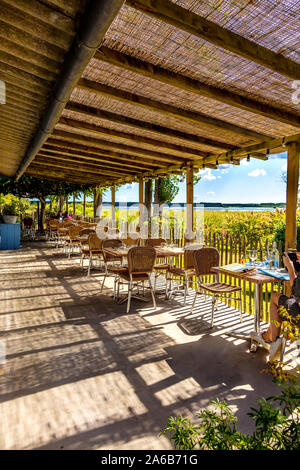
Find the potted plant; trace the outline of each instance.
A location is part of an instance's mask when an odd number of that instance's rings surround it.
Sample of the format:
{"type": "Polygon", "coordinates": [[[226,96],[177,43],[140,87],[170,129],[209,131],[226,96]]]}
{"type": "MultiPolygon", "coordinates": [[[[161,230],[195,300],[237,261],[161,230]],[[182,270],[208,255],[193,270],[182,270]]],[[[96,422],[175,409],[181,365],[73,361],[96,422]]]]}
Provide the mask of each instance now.
{"type": "Polygon", "coordinates": [[[4,205],[2,212],[2,216],[4,223],[9,224],[15,224],[17,220],[17,217],[19,213],[18,207],[16,202],[15,201],[11,201],[11,202],[4,205]]]}

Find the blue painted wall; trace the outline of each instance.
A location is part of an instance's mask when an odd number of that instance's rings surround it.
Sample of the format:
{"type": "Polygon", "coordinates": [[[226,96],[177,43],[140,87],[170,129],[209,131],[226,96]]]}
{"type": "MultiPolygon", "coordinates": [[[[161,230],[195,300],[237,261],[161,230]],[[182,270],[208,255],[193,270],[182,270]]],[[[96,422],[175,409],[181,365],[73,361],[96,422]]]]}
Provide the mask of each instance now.
{"type": "Polygon", "coordinates": [[[19,249],[20,247],[20,224],[18,223],[16,224],[0,224],[0,249],[3,250],[10,250],[19,249]]]}

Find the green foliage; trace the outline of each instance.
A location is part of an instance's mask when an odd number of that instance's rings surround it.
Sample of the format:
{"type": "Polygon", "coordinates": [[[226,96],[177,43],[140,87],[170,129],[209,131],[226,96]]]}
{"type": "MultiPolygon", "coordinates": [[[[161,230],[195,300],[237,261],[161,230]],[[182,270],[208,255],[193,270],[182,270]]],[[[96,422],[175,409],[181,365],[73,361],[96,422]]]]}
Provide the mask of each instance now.
{"type": "Polygon", "coordinates": [[[0,193],[5,194],[12,194],[20,197],[44,200],[51,195],[60,195],[67,196],[74,193],[78,194],[84,191],[90,190],[90,185],[82,184],[82,185],[60,181],[50,180],[43,179],[24,175],[17,181],[8,178],[0,181],[0,193]]]}
{"type": "Polygon", "coordinates": [[[174,445],[175,449],[184,450],[198,449],[203,450],[297,450],[300,446],[300,410],[299,403],[300,393],[299,377],[296,381],[284,385],[280,395],[259,399],[257,408],[252,408],[248,415],[255,421],[255,431],[251,434],[244,434],[237,431],[236,426],[237,419],[233,414],[229,405],[224,401],[212,401],[210,405],[212,409],[208,408],[198,413],[199,423],[193,423],[189,420],[180,416],[179,418],[170,417],[167,428],[162,431],[161,435],[167,434],[174,445]]]}
{"type": "MultiPolygon", "coordinates": [[[[300,386],[299,365],[292,371],[284,369],[284,364],[273,360],[270,364],[270,369],[263,372],[272,373],[273,381],[281,387],[280,394],[258,400],[258,408],[252,408],[248,415],[255,422],[255,431],[251,434],[245,434],[238,432],[236,426],[237,420],[226,401],[212,401],[209,407],[196,414],[200,422],[194,423],[182,416],[176,417],[170,417],[166,428],[162,431],[161,435],[167,435],[174,444],[175,449],[184,450],[198,449],[203,450],[300,450],[300,386]]],[[[299,340],[299,329],[295,324],[291,326],[292,336],[287,336],[294,342],[299,340]]],[[[291,333],[290,329],[283,323],[283,329],[291,333]]]]}
{"type": "MultiPolygon", "coordinates": [[[[174,175],[170,175],[170,176],[159,178],[159,187],[158,189],[159,197],[160,204],[171,203],[179,192],[179,184],[185,180],[185,175],[180,176],[174,175]]],[[[202,176],[194,174],[193,182],[195,186],[200,180],[202,176]]]]}
{"type": "Polygon", "coordinates": [[[192,423],[189,419],[179,416],[178,418],[170,417],[168,425],[166,429],[162,431],[161,435],[165,434],[169,434],[170,439],[174,442],[175,449],[186,450],[193,450],[197,444],[200,429],[199,425],[192,423]]]}
{"type": "Polygon", "coordinates": [[[1,211],[2,215],[14,215],[18,216],[22,214],[25,214],[30,208],[30,202],[26,199],[15,196],[11,194],[6,195],[0,194],[0,199],[1,211]]]}
{"type": "MultiPolygon", "coordinates": [[[[276,241],[278,245],[280,241],[281,241],[283,248],[285,245],[285,220],[282,220],[275,229],[275,241],[276,241]]],[[[297,249],[300,250],[300,215],[298,215],[297,220],[297,249]]]]}
{"type": "Polygon", "coordinates": [[[278,396],[272,396],[259,401],[259,408],[253,409],[249,415],[255,422],[256,429],[251,439],[251,449],[256,450],[299,450],[300,446],[300,409],[299,405],[300,393],[300,384],[299,377],[294,377],[294,379],[284,383],[281,392],[278,396]]]}
{"type": "Polygon", "coordinates": [[[180,181],[180,177],[172,175],[167,177],[161,178],[159,180],[158,194],[160,203],[164,204],[165,203],[171,203],[178,193],[179,192],[179,188],[178,184],[180,181]]]}
{"type": "Polygon", "coordinates": [[[270,212],[255,212],[251,211],[247,212],[213,211],[206,211],[204,221],[205,227],[205,231],[214,233],[225,236],[228,234],[234,239],[246,237],[249,243],[255,243],[262,239],[263,243],[267,238],[272,239],[277,228],[281,224],[285,217],[285,213],[280,210],[270,212]]]}

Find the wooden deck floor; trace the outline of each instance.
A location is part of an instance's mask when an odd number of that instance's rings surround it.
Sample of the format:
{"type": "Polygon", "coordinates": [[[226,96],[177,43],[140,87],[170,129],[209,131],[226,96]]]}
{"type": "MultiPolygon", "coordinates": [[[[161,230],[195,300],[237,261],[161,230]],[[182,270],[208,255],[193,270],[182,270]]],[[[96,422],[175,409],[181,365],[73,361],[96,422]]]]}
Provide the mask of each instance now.
{"type": "MultiPolygon", "coordinates": [[[[24,245],[20,251],[0,252],[1,271],[0,275],[1,289],[0,339],[6,348],[6,362],[0,365],[0,449],[171,449],[170,441],[158,435],[167,423],[168,417],[182,414],[193,419],[198,410],[208,405],[210,399],[227,399],[239,418],[239,430],[250,433],[253,424],[246,414],[257,399],[278,392],[269,374],[261,374],[267,363],[267,352],[260,348],[256,354],[249,353],[249,342],[224,335],[229,328],[241,328],[237,312],[222,305],[216,314],[216,325],[212,331],[209,327],[210,304],[201,300],[193,316],[187,316],[192,297],[188,297],[188,305],[183,308],[181,296],[167,302],[162,295],[158,295],[156,312],[151,308],[151,304],[133,301],[131,312],[126,314],[125,305],[116,305],[111,296],[111,284],[100,294],[101,273],[94,270],[89,278],[80,270],[78,257],[73,256],[69,260],[58,250],[43,242],[24,245]]],[[[246,317],[242,328],[252,330],[253,317],[246,317]]],[[[287,356],[288,364],[294,360],[295,351],[291,350],[287,356]]]]}

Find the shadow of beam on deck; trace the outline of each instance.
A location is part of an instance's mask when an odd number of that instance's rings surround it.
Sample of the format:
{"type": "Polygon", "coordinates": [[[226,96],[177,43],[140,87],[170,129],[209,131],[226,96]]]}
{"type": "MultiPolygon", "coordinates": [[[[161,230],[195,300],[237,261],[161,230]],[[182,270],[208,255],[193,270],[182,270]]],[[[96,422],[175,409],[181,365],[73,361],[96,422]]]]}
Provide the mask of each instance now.
{"type": "MultiPolygon", "coordinates": [[[[104,294],[91,294],[87,287],[97,282],[97,278],[93,277],[87,282],[85,277],[85,289],[77,291],[75,286],[80,287],[80,281],[73,282],[77,273],[81,274],[78,267],[58,269],[51,255],[43,256],[45,249],[40,248],[41,259],[47,259],[49,278],[58,277],[71,301],[59,303],[65,320],[52,323],[6,330],[12,346],[18,350],[8,354],[8,362],[12,367],[7,376],[0,376],[0,382],[4,391],[0,396],[2,401],[12,400],[77,382],[83,382],[92,377],[103,377],[110,381],[110,374],[121,373],[125,377],[145,411],[139,414],[129,410],[134,416],[116,419],[111,423],[101,423],[101,408],[87,423],[92,429],[79,429],[70,422],[67,427],[65,436],[59,439],[49,433],[48,443],[38,448],[89,448],[103,446],[110,448],[112,443],[118,441],[129,442],[143,434],[157,434],[166,426],[169,415],[192,414],[216,397],[227,399],[236,409],[236,414],[241,420],[241,429],[249,429],[251,423],[245,414],[258,398],[278,391],[270,378],[258,373],[265,367],[265,351],[261,350],[255,355],[248,354],[248,344],[217,336],[218,330],[211,335],[202,335],[200,339],[184,344],[178,344],[161,330],[165,324],[151,326],[145,318],[164,312],[177,322],[186,317],[190,306],[183,307],[177,301],[170,303],[159,298],[159,312],[139,313],[140,303],[133,303],[131,314],[124,314],[124,306],[116,305],[111,297],[104,294]],[[145,366],[164,363],[168,370],[169,377],[157,376],[152,384],[143,373],[145,366]],[[18,341],[22,341],[22,348],[18,347],[18,341]]],[[[32,313],[36,309],[26,309],[24,313],[32,313]]],[[[82,395],[83,405],[87,397],[82,395]]],[[[209,307],[204,313],[209,316],[209,307]]],[[[69,263],[62,259],[61,264],[69,263]]],[[[220,309],[220,315],[226,315],[220,309]]]]}

